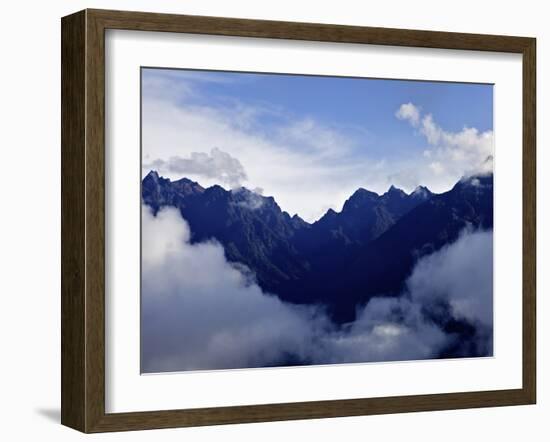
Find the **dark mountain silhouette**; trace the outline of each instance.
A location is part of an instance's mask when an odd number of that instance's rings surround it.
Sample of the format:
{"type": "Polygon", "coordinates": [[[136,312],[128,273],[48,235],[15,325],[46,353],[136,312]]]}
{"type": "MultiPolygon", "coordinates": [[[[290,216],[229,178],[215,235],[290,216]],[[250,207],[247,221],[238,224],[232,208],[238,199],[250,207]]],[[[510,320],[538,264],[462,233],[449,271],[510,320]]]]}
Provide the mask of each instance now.
{"type": "MultiPolygon", "coordinates": [[[[396,223],[398,219],[411,210],[431,197],[432,193],[427,188],[419,188],[410,195],[392,186],[386,193],[380,196],[373,192],[360,188],[344,203],[342,211],[338,213],[331,209],[320,219],[311,225],[310,229],[302,231],[297,235],[296,244],[301,253],[306,256],[311,265],[316,271],[310,274],[308,278],[315,278],[314,274],[325,273],[329,274],[338,273],[349,264],[349,260],[364,246],[380,236],[396,223]]],[[[294,290],[290,287],[284,287],[289,293],[294,290]]]]}
{"type": "Polygon", "coordinates": [[[389,190],[381,196],[373,192],[360,188],[346,201],[340,214],[331,209],[318,221],[312,225],[314,231],[318,232],[322,236],[330,232],[330,238],[339,238],[345,243],[356,243],[363,244],[381,235],[403,215],[433,195],[427,188],[419,188],[409,196],[401,190],[391,186],[389,190]]]}
{"type": "Polygon", "coordinates": [[[165,206],[177,207],[190,226],[192,243],[215,239],[223,245],[226,256],[229,261],[246,265],[253,271],[260,286],[266,290],[274,292],[282,280],[299,279],[307,270],[307,263],[296,249],[292,239],[299,230],[310,226],[298,217],[291,218],[288,213],[283,212],[272,197],[264,197],[243,188],[237,190],[227,191],[217,185],[204,189],[199,184],[184,178],[174,182],[158,176],[157,172],[151,172],[144,179],[142,185],[142,196],[145,203],[152,207],[154,212],[165,206]]]}
{"type": "Polygon", "coordinates": [[[185,178],[175,181],[163,178],[153,171],[142,180],[142,199],[155,213],[163,206],[175,206],[190,225],[192,243],[215,239],[223,245],[227,259],[237,264],[244,264],[253,272],[260,287],[286,301],[297,303],[320,303],[326,305],[333,318],[341,323],[353,320],[357,306],[367,302],[372,296],[395,296],[399,294],[416,261],[420,258],[454,241],[465,227],[480,228],[493,228],[493,175],[475,177],[462,180],[446,193],[434,194],[423,186],[408,194],[392,186],[383,196],[360,188],[345,203],[340,213],[330,210],[320,219],[312,224],[281,210],[273,198],[260,195],[244,188],[228,191],[217,185],[205,189],[197,183],[185,178]]]}
{"type": "Polygon", "coordinates": [[[332,307],[334,316],[341,321],[345,321],[354,319],[356,305],[367,303],[371,297],[380,295],[395,296],[402,292],[406,280],[419,258],[432,253],[447,244],[454,242],[465,228],[469,227],[473,229],[491,229],[493,225],[493,176],[489,175],[460,180],[450,191],[431,197],[406,213],[392,226],[365,246],[355,249],[352,255],[338,273],[316,280],[316,276],[304,280],[304,286],[294,292],[290,286],[286,288],[287,295],[301,297],[304,293],[312,294],[313,298],[302,302],[320,302],[332,307]]]}

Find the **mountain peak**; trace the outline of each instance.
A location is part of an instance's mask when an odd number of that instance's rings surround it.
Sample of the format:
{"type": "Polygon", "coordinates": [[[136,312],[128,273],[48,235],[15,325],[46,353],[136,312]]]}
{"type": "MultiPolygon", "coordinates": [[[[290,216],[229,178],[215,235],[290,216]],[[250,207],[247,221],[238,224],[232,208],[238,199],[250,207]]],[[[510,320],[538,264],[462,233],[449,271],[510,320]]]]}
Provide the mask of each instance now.
{"type": "Polygon", "coordinates": [[[425,186],[420,185],[415,188],[413,192],[411,192],[410,196],[425,198],[426,198],[432,195],[432,192],[425,186]]]}
{"type": "Polygon", "coordinates": [[[368,196],[372,197],[373,196],[378,197],[378,194],[372,191],[370,191],[364,188],[361,187],[357,189],[352,196],[368,196]]]}
{"type": "Polygon", "coordinates": [[[363,188],[358,188],[345,202],[342,211],[345,211],[351,209],[356,209],[363,206],[368,203],[371,203],[375,201],[379,198],[379,195],[374,192],[367,190],[363,188]]]}
{"type": "Polygon", "coordinates": [[[151,170],[145,177],[142,181],[142,186],[146,188],[153,189],[159,189],[166,184],[170,183],[169,179],[161,177],[155,170],[151,170]]]}
{"type": "Polygon", "coordinates": [[[219,195],[223,195],[230,194],[230,190],[229,192],[227,191],[221,186],[217,184],[214,184],[206,189],[206,191],[208,194],[219,195]]]}
{"type": "Polygon", "coordinates": [[[145,177],[143,180],[147,180],[147,179],[155,181],[158,181],[160,177],[159,176],[158,172],[155,170],[151,170],[145,177]]]}
{"type": "Polygon", "coordinates": [[[199,185],[198,182],[193,181],[185,177],[184,177],[172,182],[175,184],[177,183],[195,185],[199,185]]]}
{"type": "Polygon", "coordinates": [[[292,224],[295,228],[310,227],[310,224],[308,223],[304,220],[297,214],[294,214],[291,219],[292,224]]]}
{"type": "Polygon", "coordinates": [[[406,193],[401,189],[396,187],[392,184],[384,195],[395,196],[406,196],[406,193]]]}
{"type": "Polygon", "coordinates": [[[338,217],[338,213],[333,209],[329,208],[325,213],[315,224],[320,223],[318,224],[323,224],[330,221],[335,219],[338,217]]]}
{"type": "Polygon", "coordinates": [[[480,184],[491,185],[493,184],[493,172],[482,173],[472,174],[463,176],[455,185],[454,187],[462,185],[462,186],[467,185],[472,185],[476,186],[480,184]]]}
{"type": "Polygon", "coordinates": [[[206,190],[198,183],[187,178],[182,178],[178,180],[171,183],[174,189],[179,192],[185,195],[190,195],[195,194],[202,193],[206,190]]]}
{"type": "Polygon", "coordinates": [[[493,175],[491,174],[477,174],[479,175],[475,175],[465,178],[462,179],[464,180],[461,180],[463,184],[468,185],[475,187],[485,186],[492,186],[493,184],[493,175]]]}

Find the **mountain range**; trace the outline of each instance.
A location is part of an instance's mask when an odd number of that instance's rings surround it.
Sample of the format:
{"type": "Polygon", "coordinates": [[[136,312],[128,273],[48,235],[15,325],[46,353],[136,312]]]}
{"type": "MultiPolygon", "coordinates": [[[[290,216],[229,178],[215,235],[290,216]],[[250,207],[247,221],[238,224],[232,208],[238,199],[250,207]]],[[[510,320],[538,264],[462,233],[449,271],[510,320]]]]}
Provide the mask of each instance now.
{"type": "Polygon", "coordinates": [[[445,193],[435,194],[425,187],[419,187],[409,194],[393,186],[382,195],[360,188],[351,195],[339,213],[331,209],[316,222],[308,223],[297,215],[291,216],[280,208],[273,197],[264,196],[244,188],[227,190],[217,185],[206,188],[186,177],[173,182],[152,170],[142,181],[142,200],[155,212],[166,206],[177,208],[190,227],[192,244],[214,239],[224,246],[227,261],[248,267],[261,288],[285,301],[300,304],[320,304],[325,306],[333,319],[339,323],[354,321],[357,307],[375,296],[396,296],[401,293],[405,282],[418,259],[454,242],[464,228],[489,229],[493,227],[493,174],[463,178],[445,193]]]}

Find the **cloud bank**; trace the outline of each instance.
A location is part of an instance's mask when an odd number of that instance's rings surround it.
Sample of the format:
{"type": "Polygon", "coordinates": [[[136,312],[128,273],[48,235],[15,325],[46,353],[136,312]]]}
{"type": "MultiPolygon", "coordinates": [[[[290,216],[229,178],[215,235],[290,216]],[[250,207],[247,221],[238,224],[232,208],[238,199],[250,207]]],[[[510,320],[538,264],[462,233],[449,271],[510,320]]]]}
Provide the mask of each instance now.
{"type": "Polygon", "coordinates": [[[175,208],[164,208],[154,217],[147,206],[142,207],[142,293],[141,346],[142,372],[155,372],[228,368],[244,368],[302,364],[317,364],[422,359],[437,357],[448,348],[457,345],[458,336],[445,328],[449,321],[468,322],[476,331],[471,340],[479,349],[480,354],[487,355],[492,353],[492,232],[466,232],[453,244],[419,261],[407,283],[407,290],[399,298],[377,297],[358,309],[356,321],[340,328],[332,323],[320,306],[298,306],[283,302],[276,296],[264,292],[256,285],[249,269],[226,261],[222,246],[215,242],[189,244],[189,227],[175,208]]]}
{"type": "Polygon", "coordinates": [[[189,228],[176,209],[161,209],[155,218],[145,206],[142,215],[142,354],[142,371],[149,372],[266,366],[282,363],[289,357],[306,358],[307,344],[315,332],[310,326],[323,323],[316,318],[316,309],[296,307],[282,302],[277,297],[264,294],[241,269],[226,262],[222,246],[216,243],[189,244],[189,228]]]}
{"type": "MultiPolygon", "coordinates": [[[[493,172],[493,145],[494,141],[493,130],[482,132],[472,127],[464,127],[461,131],[455,132],[446,131],[438,125],[431,114],[423,114],[420,108],[409,102],[401,105],[396,114],[396,118],[407,121],[426,139],[428,146],[423,152],[422,169],[413,173],[424,174],[433,178],[439,177],[448,181],[456,182],[460,177],[493,172]]],[[[406,174],[411,174],[411,170],[400,172],[406,180],[406,174]]]]}
{"type": "Polygon", "coordinates": [[[185,158],[180,156],[172,156],[167,160],[157,159],[150,163],[143,165],[147,169],[154,169],[166,174],[175,174],[181,176],[213,179],[221,183],[226,184],[233,188],[239,186],[243,181],[247,180],[247,175],[240,161],[229,154],[217,148],[213,148],[210,153],[200,152],[191,152],[189,158],[185,158]]]}
{"type": "Polygon", "coordinates": [[[492,232],[471,232],[465,231],[455,243],[420,260],[408,281],[408,286],[413,300],[424,305],[431,303],[444,301],[449,304],[452,316],[456,319],[464,319],[474,322],[478,322],[486,326],[492,326],[493,318],[493,239],[492,232]]]}

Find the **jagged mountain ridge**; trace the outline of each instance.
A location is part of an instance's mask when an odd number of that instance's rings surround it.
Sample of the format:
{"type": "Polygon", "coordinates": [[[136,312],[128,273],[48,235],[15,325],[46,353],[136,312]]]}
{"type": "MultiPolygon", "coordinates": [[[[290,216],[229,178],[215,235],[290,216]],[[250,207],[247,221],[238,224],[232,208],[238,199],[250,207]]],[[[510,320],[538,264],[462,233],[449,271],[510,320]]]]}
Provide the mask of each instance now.
{"type": "Polygon", "coordinates": [[[228,260],[246,265],[254,272],[258,283],[265,291],[276,294],[283,300],[298,303],[321,303],[327,306],[337,321],[342,322],[354,319],[356,306],[376,295],[397,295],[418,257],[436,250],[455,239],[465,226],[491,228],[492,224],[492,176],[478,177],[458,182],[449,192],[437,195],[424,188],[418,188],[409,195],[393,186],[382,195],[359,188],[345,203],[341,212],[330,210],[319,220],[310,224],[296,216],[292,217],[281,209],[272,197],[265,197],[243,188],[228,191],[217,185],[206,188],[186,178],[175,181],[160,177],[156,172],[150,172],[142,181],[142,198],[155,212],[164,206],[177,207],[190,226],[192,243],[215,239],[223,245],[228,260]]]}
{"type": "MultiPolygon", "coordinates": [[[[419,258],[428,255],[457,240],[459,235],[465,228],[478,229],[493,229],[493,179],[492,174],[461,180],[448,192],[431,196],[428,200],[407,212],[393,225],[386,231],[363,247],[357,248],[337,273],[332,273],[318,280],[305,278],[295,292],[292,287],[285,287],[286,296],[302,298],[305,293],[315,293],[314,300],[331,306],[336,317],[346,320],[353,319],[355,306],[366,303],[371,297],[383,295],[393,296],[401,294],[405,282],[419,258]],[[343,297],[346,301],[341,303],[343,297]]],[[[303,298],[301,302],[313,302],[303,298]]]]}
{"type": "Polygon", "coordinates": [[[157,172],[151,171],[144,179],[142,185],[142,198],[155,212],[164,206],[177,207],[190,226],[192,243],[215,239],[223,245],[228,260],[247,265],[254,273],[263,290],[279,294],[283,286],[292,287],[296,282],[304,279],[305,275],[325,270],[336,263],[343,263],[353,251],[382,234],[411,208],[427,199],[431,194],[427,189],[422,193],[414,192],[410,196],[392,186],[385,194],[379,195],[359,188],[345,203],[340,213],[330,210],[319,220],[311,224],[303,220],[297,214],[292,217],[278,206],[273,197],[264,197],[245,188],[226,190],[217,185],[205,189],[197,183],[186,178],[174,181],[159,176],[157,172]]]}

